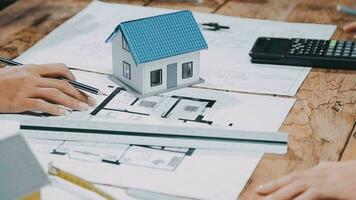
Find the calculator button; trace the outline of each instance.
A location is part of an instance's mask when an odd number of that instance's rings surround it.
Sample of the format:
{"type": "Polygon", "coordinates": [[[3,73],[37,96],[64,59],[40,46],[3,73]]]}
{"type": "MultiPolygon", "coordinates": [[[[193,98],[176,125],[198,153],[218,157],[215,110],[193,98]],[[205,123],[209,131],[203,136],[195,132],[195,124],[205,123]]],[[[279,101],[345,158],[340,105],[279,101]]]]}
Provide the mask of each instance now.
{"type": "Polygon", "coordinates": [[[347,56],[351,53],[350,52],[344,51],[343,54],[343,56],[347,56]]]}
{"type": "Polygon", "coordinates": [[[297,44],[301,41],[299,40],[301,39],[297,38],[292,40],[292,44],[297,44]]]}
{"type": "Polygon", "coordinates": [[[330,46],[335,46],[337,42],[336,40],[331,40],[330,42],[330,46]]]}
{"type": "Polygon", "coordinates": [[[330,46],[329,45],[328,51],[333,51],[334,49],[334,47],[330,46]]]}
{"type": "Polygon", "coordinates": [[[341,52],[336,52],[335,51],[334,56],[340,56],[341,54],[341,52]]]}
{"type": "Polygon", "coordinates": [[[328,50],[326,54],[328,55],[332,55],[333,51],[334,50],[328,50]]]}

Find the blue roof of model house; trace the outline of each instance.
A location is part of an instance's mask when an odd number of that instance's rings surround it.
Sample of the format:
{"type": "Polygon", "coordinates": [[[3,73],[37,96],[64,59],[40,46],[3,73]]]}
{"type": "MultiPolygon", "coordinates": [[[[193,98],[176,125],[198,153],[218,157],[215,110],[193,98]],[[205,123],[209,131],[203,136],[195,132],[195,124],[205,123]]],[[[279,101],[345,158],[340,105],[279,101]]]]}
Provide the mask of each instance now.
{"type": "Polygon", "coordinates": [[[156,16],[130,21],[124,22],[118,25],[115,30],[107,40],[106,42],[110,41],[118,31],[121,31],[128,45],[136,64],[144,63],[165,58],[205,49],[208,47],[206,42],[193,15],[190,11],[182,11],[156,16]]]}

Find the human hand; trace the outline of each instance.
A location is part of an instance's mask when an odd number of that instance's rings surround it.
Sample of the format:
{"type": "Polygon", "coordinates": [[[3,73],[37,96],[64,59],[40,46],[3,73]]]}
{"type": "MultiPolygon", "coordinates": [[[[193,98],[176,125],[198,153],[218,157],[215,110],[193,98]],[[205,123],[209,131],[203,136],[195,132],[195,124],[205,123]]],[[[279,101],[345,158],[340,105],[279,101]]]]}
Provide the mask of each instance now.
{"type": "Polygon", "coordinates": [[[260,186],[255,190],[259,194],[265,196],[264,200],[313,200],[324,199],[347,200],[356,199],[355,195],[356,187],[356,160],[351,161],[339,162],[328,162],[322,163],[315,167],[305,171],[297,172],[288,175],[260,186]]]}
{"type": "Polygon", "coordinates": [[[353,33],[353,35],[354,33],[353,38],[356,38],[356,21],[349,23],[343,26],[343,30],[348,33],[353,33]]]}
{"type": "Polygon", "coordinates": [[[58,105],[62,105],[70,109],[82,111],[89,109],[89,105],[95,105],[95,99],[78,90],[66,81],[57,79],[58,78],[65,78],[71,80],[75,80],[74,76],[64,64],[46,64],[44,65],[26,65],[14,67],[9,67],[0,69],[0,113],[16,113],[28,111],[39,111],[55,115],[64,115],[69,113],[69,111],[63,107],[58,105]]]}

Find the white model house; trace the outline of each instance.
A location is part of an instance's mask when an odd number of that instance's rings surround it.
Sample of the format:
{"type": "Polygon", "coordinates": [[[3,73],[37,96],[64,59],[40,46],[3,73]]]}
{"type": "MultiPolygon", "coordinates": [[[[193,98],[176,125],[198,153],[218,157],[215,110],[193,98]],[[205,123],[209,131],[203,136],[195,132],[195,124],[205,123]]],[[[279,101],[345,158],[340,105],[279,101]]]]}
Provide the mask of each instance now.
{"type": "Polygon", "coordinates": [[[113,74],[110,78],[129,91],[138,97],[144,97],[203,82],[199,75],[200,69],[200,50],[207,49],[207,44],[200,30],[198,25],[190,11],[182,11],[178,12],[124,22],[118,25],[106,42],[112,42],[113,74]]]}
{"type": "Polygon", "coordinates": [[[39,193],[40,188],[50,183],[45,173],[25,140],[20,133],[20,123],[11,121],[0,121],[0,193],[0,199],[4,200],[11,199],[30,200],[39,199],[39,193]]]}

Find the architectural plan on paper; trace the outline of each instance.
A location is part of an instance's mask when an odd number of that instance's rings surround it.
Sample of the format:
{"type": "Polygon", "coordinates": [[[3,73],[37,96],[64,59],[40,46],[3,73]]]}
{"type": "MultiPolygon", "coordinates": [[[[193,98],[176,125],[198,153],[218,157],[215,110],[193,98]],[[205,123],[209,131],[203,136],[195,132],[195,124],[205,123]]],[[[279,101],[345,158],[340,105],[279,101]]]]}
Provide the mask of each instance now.
{"type": "Polygon", "coordinates": [[[194,88],[186,88],[172,92],[143,99],[139,99],[120,88],[114,91],[115,94],[108,104],[101,104],[96,109],[91,112],[92,115],[89,121],[120,122],[134,123],[165,124],[171,124],[177,126],[185,125],[196,126],[210,126],[252,131],[260,130],[269,131],[274,131],[278,129],[288,113],[285,111],[290,109],[294,102],[294,99],[276,98],[272,97],[231,93],[226,92],[194,88]],[[274,116],[270,115],[274,112],[274,116]],[[267,117],[270,120],[266,121],[267,117]]]}
{"type": "MultiPolygon", "coordinates": [[[[285,37],[292,37],[329,39],[336,27],[332,25],[327,25],[291,23],[263,20],[248,19],[201,13],[193,13],[199,23],[217,22],[222,25],[231,27],[227,30],[215,31],[203,30],[209,49],[201,54],[201,75],[207,82],[199,86],[218,89],[256,93],[275,94],[291,96],[295,94],[309,72],[311,68],[272,65],[251,63],[248,53],[258,36],[285,37]]],[[[19,57],[17,61],[35,63],[63,62],[71,67],[111,74],[112,72],[111,47],[103,42],[119,22],[150,16],[171,12],[171,10],[117,4],[94,1],[88,7],[55,30],[19,57]]]]}
{"type": "MultiPolygon", "coordinates": [[[[111,165],[123,166],[128,165],[145,168],[152,169],[170,171],[174,172],[186,156],[193,156],[195,149],[191,148],[172,148],[157,146],[150,146],[128,145],[108,143],[87,142],[69,141],[55,141],[47,153],[60,157],[64,157],[70,160],[86,163],[99,163],[111,165]]],[[[35,143],[39,141],[34,139],[30,141],[35,143]]]]}
{"type": "Polygon", "coordinates": [[[142,99],[139,99],[123,89],[117,86],[103,75],[92,73],[74,70],[73,73],[81,83],[87,84],[96,83],[96,87],[102,91],[109,94],[109,96],[96,95],[92,95],[97,101],[97,106],[93,107],[89,110],[84,112],[80,112],[74,111],[70,114],[65,116],[48,116],[47,114],[35,113],[30,113],[33,115],[22,115],[14,114],[2,115],[2,117],[15,119],[22,118],[29,118],[44,117],[56,119],[82,121],[105,122],[116,123],[114,122],[141,124],[160,124],[171,125],[177,127],[185,126],[225,128],[246,131],[253,131],[274,132],[278,130],[294,103],[296,99],[258,95],[245,94],[215,90],[196,88],[185,88],[162,94],[142,99]]]}
{"type": "MultiPolygon", "coordinates": [[[[118,186],[149,190],[166,194],[199,199],[236,199],[256,167],[263,154],[259,153],[218,151],[185,148],[174,148],[106,143],[27,139],[44,167],[51,161],[57,166],[94,182],[109,183],[118,186]]],[[[246,130],[269,131],[277,131],[294,103],[295,99],[234,93],[221,91],[193,88],[187,88],[144,99],[139,99],[117,87],[103,75],[79,71],[72,71],[79,81],[85,84],[95,83],[100,90],[110,94],[115,94],[107,104],[102,103],[109,97],[95,96],[99,105],[86,112],[74,112],[70,115],[56,118],[72,119],[87,121],[111,121],[143,123],[169,123],[181,126],[215,126],[246,130]]]]}
{"type": "Polygon", "coordinates": [[[200,150],[196,149],[179,149],[175,148],[167,149],[163,147],[139,146],[85,142],[50,141],[29,139],[28,141],[42,165],[46,167],[48,162],[52,162],[57,166],[65,170],[85,178],[90,181],[98,183],[105,183],[124,188],[144,189],[150,191],[175,196],[197,199],[225,199],[232,200],[236,199],[254,170],[263,154],[219,151],[200,150]]]}
{"type": "Polygon", "coordinates": [[[167,124],[177,126],[196,126],[205,127],[209,126],[250,131],[257,131],[274,132],[278,130],[294,103],[296,99],[246,94],[196,88],[185,88],[155,96],[139,99],[123,89],[117,86],[103,75],[79,71],[72,71],[79,81],[85,84],[96,83],[100,83],[97,87],[101,90],[111,95],[108,96],[94,96],[97,100],[98,105],[87,112],[74,112],[69,116],[51,117],[72,120],[115,122],[142,124],[167,124]]]}

